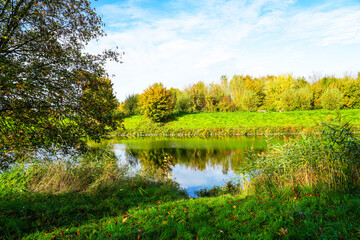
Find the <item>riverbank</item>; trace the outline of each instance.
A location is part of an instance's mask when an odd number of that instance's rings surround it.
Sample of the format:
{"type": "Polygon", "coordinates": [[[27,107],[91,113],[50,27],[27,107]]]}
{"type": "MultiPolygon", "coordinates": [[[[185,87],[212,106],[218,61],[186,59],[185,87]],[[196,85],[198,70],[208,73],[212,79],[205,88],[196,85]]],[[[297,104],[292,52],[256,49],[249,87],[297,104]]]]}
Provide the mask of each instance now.
{"type": "Polygon", "coordinates": [[[360,233],[360,190],[354,189],[350,192],[330,191],[314,187],[298,187],[272,188],[255,192],[229,193],[225,186],[221,191],[212,189],[201,193],[205,196],[213,193],[216,197],[202,197],[195,199],[188,198],[184,191],[178,188],[177,184],[170,181],[155,181],[139,176],[127,177],[118,175],[106,166],[83,165],[64,172],[62,162],[34,169],[23,178],[15,172],[0,177],[0,239],[198,239],[275,239],[279,238],[292,239],[357,239],[360,233]],[[82,183],[83,189],[67,191],[81,181],[63,181],[70,178],[69,173],[75,174],[75,179],[83,180],[95,175],[92,182],[82,183]],[[47,173],[52,173],[54,180],[45,182],[47,173]],[[61,184],[64,188],[58,188],[61,184]]]}
{"type": "Polygon", "coordinates": [[[282,134],[315,133],[319,133],[321,123],[330,121],[341,116],[342,120],[351,122],[353,126],[354,131],[360,131],[360,109],[338,110],[337,111],[323,110],[280,112],[269,112],[265,113],[253,112],[231,112],[184,114],[176,114],[166,123],[154,123],[144,117],[139,115],[129,117],[124,119],[124,129],[120,129],[112,134],[119,136],[189,136],[196,135],[200,136],[227,135],[259,135],[282,134]]]}

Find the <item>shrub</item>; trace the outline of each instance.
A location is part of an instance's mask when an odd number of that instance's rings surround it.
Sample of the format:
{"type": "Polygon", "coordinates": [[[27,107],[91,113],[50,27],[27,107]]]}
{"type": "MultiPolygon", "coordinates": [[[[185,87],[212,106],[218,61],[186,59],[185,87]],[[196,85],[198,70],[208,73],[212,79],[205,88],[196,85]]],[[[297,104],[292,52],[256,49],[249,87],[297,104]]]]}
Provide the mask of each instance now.
{"type": "Polygon", "coordinates": [[[140,108],[144,116],[148,117],[155,122],[162,122],[166,121],[168,117],[172,112],[174,105],[175,100],[170,90],[168,90],[160,83],[155,83],[144,91],[140,98],[140,103],[139,101],[140,108]]]}

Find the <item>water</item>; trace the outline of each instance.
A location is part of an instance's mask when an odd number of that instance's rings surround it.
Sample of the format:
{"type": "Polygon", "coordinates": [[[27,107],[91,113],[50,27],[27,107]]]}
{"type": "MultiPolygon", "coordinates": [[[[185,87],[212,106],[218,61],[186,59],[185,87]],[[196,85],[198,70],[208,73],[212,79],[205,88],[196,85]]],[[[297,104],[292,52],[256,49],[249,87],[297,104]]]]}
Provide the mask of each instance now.
{"type": "Polygon", "coordinates": [[[266,150],[269,143],[275,143],[281,141],[278,139],[269,139],[265,137],[245,137],[202,138],[198,137],[190,138],[148,138],[126,139],[113,139],[113,150],[120,162],[129,162],[135,170],[140,170],[147,171],[151,174],[157,174],[161,176],[169,176],[180,184],[180,187],[184,188],[190,196],[195,197],[194,192],[204,188],[210,188],[214,186],[224,185],[228,181],[237,178],[236,172],[242,164],[246,163],[246,152],[251,151],[262,152],[266,150]]]}

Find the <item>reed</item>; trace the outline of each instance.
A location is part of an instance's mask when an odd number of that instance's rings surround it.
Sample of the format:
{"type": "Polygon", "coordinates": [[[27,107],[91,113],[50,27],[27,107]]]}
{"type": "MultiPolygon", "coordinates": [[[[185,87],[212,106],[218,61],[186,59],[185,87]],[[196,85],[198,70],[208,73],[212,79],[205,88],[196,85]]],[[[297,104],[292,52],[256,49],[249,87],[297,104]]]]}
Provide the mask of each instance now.
{"type": "Polygon", "coordinates": [[[257,191],[267,190],[274,188],[281,189],[291,187],[291,188],[302,187],[312,187],[318,189],[324,189],[334,191],[346,191],[359,184],[360,180],[359,176],[360,166],[360,138],[354,135],[349,123],[333,122],[324,124],[321,135],[302,135],[297,138],[289,139],[282,145],[273,145],[269,147],[269,151],[265,154],[249,154],[249,164],[243,167],[240,172],[245,175],[250,177],[251,187],[257,191]]]}

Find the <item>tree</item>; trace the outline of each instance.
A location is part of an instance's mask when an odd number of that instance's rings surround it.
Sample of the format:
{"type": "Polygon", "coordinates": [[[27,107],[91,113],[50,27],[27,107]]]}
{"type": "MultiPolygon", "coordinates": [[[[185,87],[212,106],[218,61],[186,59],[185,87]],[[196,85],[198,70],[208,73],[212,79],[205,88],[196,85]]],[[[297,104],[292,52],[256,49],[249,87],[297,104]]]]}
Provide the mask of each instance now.
{"type": "Polygon", "coordinates": [[[140,98],[140,103],[139,101],[140,108],[143,114],[151,119],[156,122],[162,122],[166,121],[168,117],[171,113],[173,109],[175,101],[174,97],[171,91],[166,89],[161,83],[155,83],[144,91],[140,98]]]}
{"type": "Polygon", "coordinates": [[[246,77],[238,75],[234,75],[230,82],[230,86],[231,98],[235,104],[237,106],[235,107],[241,108],[242,104],[242,97],[245,90],[245,81],[246,77]]]}
{"type": "Polygon", "coordinates": [[[335,110],[340,109],[342,104],[343,95],[338,88],[329,88],[321,95],[320,100],[321,105],[324,109],[335,110]]]}
{"type": "Polygon", "coordinates": [[[139,94],[132,94],[128,96],[127,96],[124,102],[122,108],[125,114],[128,115],[134,115],[138,113],[138,104],[140,96],[139,94]]]}
{"type": "Polygon", "coordinates": [[[185,91],[180,91],[179,89],[176,94],[176,100],[174,108],[175,113],[187,113],[191,112],[191,106],[192,106],[190,97],[188,95],[185,91]]]}
{"type": "Polygon", "coordinates": [[[0,129],[1,133],[0,150],[2,155],[17,149],[23,149],[29,147],[49,146],[58,143],[69,146],[76,144],[84,137],[98,139],[100,135],[116,126],[106,118],[95,115],[100,113],[85,105],[83,99],[89,99],[90,94],[85,91],[98,90],[97,96],[102,95],[103,99],[90,99],[94,103],[102,102],[103,108],[109,110],[108,115],[113,113],[114,97],[111,84],[103,82],[106,74],[103,67],[107,59],[119,60],[120,54],[113,51],[106,51],[102,54],[94,55],[83,52],[85,45],[90,41],[103,35],[101,19],[91,7],[88,0],[5,0],[0,2],[0,129]],[[87,131],[82,121],[89,115],[93,115],[94,124],[98,125],[103,130],[97,131],[87,131]],[[99,88],[104,89],[104,83],[107,94],[101,95],[99,88]],[[105,99],[112,99],[111,101],[102,101],[105,99]]]}
{"type": "Polygon", "coordinates": [[[296,82],[292,75],[293,74],[282,74],[284,75],[279,75],[276,77],[269,77],[266,82],[265,91],[266,96],[265,99],[265,104],[268,109],[273,110],[280,110],[281,106],[281,97],[282,93],[289,90],[294,88],[296,82]]]}
{"type": "Polygon", "coordinates": [[[205,85],[202,81],[200,81],[197,83],[192,85],[185,89],[185,91],[189,97],[192,105],[191,108],[193,112],[198,112],[206,108],[206,103],[207,89],[205,85]]]}
{"type": "Polygon", "coordinates": [[[247,111],[256,111],[259,106],[258,107],[259,102],[258,98],[255,92],[256,91],[250,90],[245,90],[242,97],[242,108],[247,111]]]}
{"type": "Polygon", "coordinates": [[[296,93],[297,93],[296,89],[290,89],[290,90],[282,92],[281,95],[279,105],[279,109],[281,109],[283,111],[291,111],[296,109],[295,103],[297,95],[296,97],[296,93]]]}
{"type": "Polygon", "coordinates": [[[80,100],[80,107],[78,113],[80,113],[74,116],[80,118],[76,122],[81,125],[79,127],[84,129],[85,134],[84,135],[91,136],[92,139],[98,141],[111,130],[115,130],[120,124],[121,119],[120,114],[115,112],[119,104],[113,92],[113,84],[109,78],[97,78],[89,75],[82,89],[82,94],[80,100]]]}
{"type": "Polygon", "coordinates": [[[226,96],[222,88],[219,84],[211,83],[208,88],[208,93],[206,97],[206,106],[207,110],[214,112],[219,111],[221,111],[218,106],[222,98],[223,98],[226,96]]]}
{"type": "Polygon", "coordinates": [[[313,95],[309,87],[304,87],[296,90],[295,109],[300,110],[310,110],[312,106],[311,105],[312,97],[313,95]]]}

